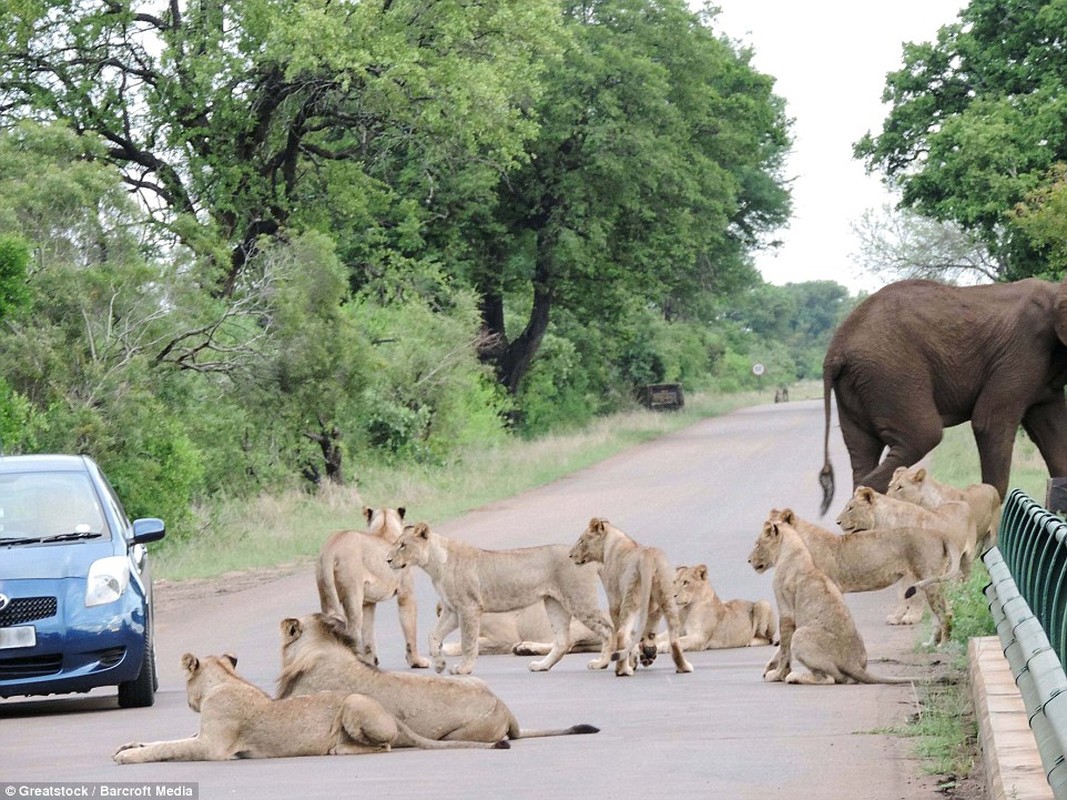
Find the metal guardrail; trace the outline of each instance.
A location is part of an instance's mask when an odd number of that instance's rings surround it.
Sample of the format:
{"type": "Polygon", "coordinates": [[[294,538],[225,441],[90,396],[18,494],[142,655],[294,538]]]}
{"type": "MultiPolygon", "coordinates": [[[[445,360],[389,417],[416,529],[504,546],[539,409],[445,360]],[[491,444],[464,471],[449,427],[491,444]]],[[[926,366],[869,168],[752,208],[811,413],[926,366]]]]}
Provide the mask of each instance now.
{"type": "Polygon", "coordinates": [[[1067,800],[1067,678],[1063,666],[1064,647],[1067,640],[1067,524],[1018,490],[1013,490],[1005,502],[997,544],[982,556],[991,578],[984,590],[1003,649],[1021,694],[1049,784],[1057,800],[1067,800]]]}

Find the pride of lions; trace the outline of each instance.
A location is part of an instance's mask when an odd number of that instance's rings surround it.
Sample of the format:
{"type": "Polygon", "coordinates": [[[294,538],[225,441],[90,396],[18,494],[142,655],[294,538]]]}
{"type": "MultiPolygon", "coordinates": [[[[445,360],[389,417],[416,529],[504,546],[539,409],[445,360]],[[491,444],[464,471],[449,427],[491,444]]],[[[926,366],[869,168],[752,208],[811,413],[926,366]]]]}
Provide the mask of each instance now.
{"type": "Polygon", "coordinates": [[[774,569],[773,588],[778,616],[767,601],[721,600],[711,587],[706,564],[671,566],[663,550],[641,544],[600,516],[592,519],[575,543],[490,551],[438,534],[425,522],[405,526],[405,508],[364,509],[367,529],[339,531],[326,540],[315,568],[321,611],[281,621],[282,665],[274,698],[239,676],[234,655],[182,656],[189,706],[200,714],[200,732],[187,739],[121,746],[113,757],[119,763],[371,753],[406,747],[507,749],[513,739],[598,732],[587,723],[552,729],[525,729],[485,682],[471,676],[479,652],[536,655],[528,669],[547,672],[568,652],[596,652],[587,667],[628,677],[668,652],[678,674],[694,670],[686,651],[778,644],[763,671],[763,680],[794,684],[897,683],[918,680],[869,673],[866,649],[842,595],[898,586],[898,602],[886,617],[889,624],[913,624],[922,617],[924,601],[935,620],[932,644],[948,641],[952,618],[943,583],[968,574],[975,558],[995,542],[1002,500],[995,488],[982,483],[960,490],[934,480],[924,468],[898,468],[885,495],[859,486],[837,519],[842,535],[797,517],[791,509],[771,509],[747,562],[758,573],[774,569]],[[444,673],[447,656],[459,656],[450,676],[379,670],[373,629],[377,603],[397,597],[407,664],[444,673]],[[428,638],[428,659],[418,653],[413,567],[427,573],[438,596],[438,619],[428,638]],[[444,642],[458,628],[459,644],[444,642]],[[607,599],[606,611],[599,604],[600,588],[607,599]]]}

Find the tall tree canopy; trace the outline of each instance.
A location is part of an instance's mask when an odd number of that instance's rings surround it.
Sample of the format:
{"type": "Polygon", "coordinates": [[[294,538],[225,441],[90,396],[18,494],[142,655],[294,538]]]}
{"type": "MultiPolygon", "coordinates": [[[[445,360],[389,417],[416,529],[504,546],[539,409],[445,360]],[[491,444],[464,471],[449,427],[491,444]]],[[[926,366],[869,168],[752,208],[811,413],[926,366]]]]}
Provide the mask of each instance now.
{"type": "MultiPolygon", "coordinates": [[[[421,199],[432,195],[434,184],[473,164],[505,170],[519,158],[536,127],[521,105],[536,97],[543,61],[558,50],[558,13],[554,0],[466,2],[459,0],[384,0],[354,3],[325,0],[250,0],[152,3],[133,0],[7,0],[0,27],[0,113],[66,122],[75,130],[97,133],[107,144],[107,154],[164,225],[214,269],[204,280],[218,295],[232,294],[261,236],[277,234],[301,204],[323,202],[321,173],[331,162],[359,162],[361,186],[350,186],[348,191],[375,193],[382,171],[406,171],[407,189],[421,199]]],[[[466,190],[475,197],[497,173],[481,170],[466,190]]],[[[394,211],[378,222],[392,226],[404,212],[394,211]]]]}
{"type": "Polygon", "coordinates": [[[691,13],[683,2],[648,3],[643,0],[588,0],[564,3],[564,20],[572,39],[561,66],[546,75],[546,90],[538,108],[542,126],[527,162],[500,184],[499,202],[485,223],[472,277],[483,299],[483,314],[490,338],[487,350],[508,389],[516,392],[539,346],[554,309],[566,308],[600,324],[620,312],[627,297],[637,294],[666,311],[689,296],[723,289],[722,277],[735,271],[762,234],[781,225],[789,213],[789,197],[779,170],[789,144],[783,101],[772,93],[773,79],[752,69],[749,56],[712,32],[709,17],[691,13]],[[509,301],[519,306],[510,321],[505,309],[509,301]]]}
{"type": "Polygon", "coordinates": [[[1063,39],[1067,24],[1067,3],[1062,0],[972,0],[955,23],[941,27],[935,42],[904,45],[902,68],[888,75],[883,99],[892,106],[879,135],[869,134],[856,144],[856,155],[902,188],[904,206],[940,221],[952,221],[980,235],[995,258],[1009,265],[1003,277],[1011,279],[1058,268],[1048,260],[1048,249],[1014,221],[1018,206],[1049,182],[1049,169],[1067,159],[1067,94],[1063,90],[1067,76],[1067,51],[1063,39]]]}

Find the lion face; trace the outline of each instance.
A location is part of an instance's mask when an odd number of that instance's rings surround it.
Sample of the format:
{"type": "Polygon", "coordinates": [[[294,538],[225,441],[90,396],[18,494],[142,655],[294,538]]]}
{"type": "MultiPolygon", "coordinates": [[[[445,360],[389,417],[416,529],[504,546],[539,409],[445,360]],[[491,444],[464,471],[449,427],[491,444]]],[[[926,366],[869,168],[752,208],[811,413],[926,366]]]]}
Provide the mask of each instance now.
{"type": "Polygon", "coordinates": [[[592,562],[598,562],[603,561],[606,535],[607,535],[607,521],[601,518],[593,518],[587,528],[580,536],[578,540],[572,548],[569,554],[572,561],[579,566],[592,562]]]}
{"type": "Polygon", "coordinates": [[[855,491],[853,495],[837,519],[837,524],[847,533],[869,530],[876,527],[874,508],[876,498],[874,490],[860,485],[855,491]]]}
{"type": "Polygon", "coordinates": [[[681,566],[677,567],[673,585],[673,593],[676,605],[680,608],[686,607],[692,603],[696,597],[698,591],[703,584],[707,583],[708,577],[706,565],[701,564],[696,566],[681,566]]]}
{"type": "Polygon", "coordinates": [[[782,536],[779,527],[779,523],[768,520],[764,524],[753,549],[747,561],[757,573],[761,574],[774,566],[780,553],[782,536]]]}
{"type": "Polygon", "coordinates": [[[892,479],[886,491],[887,496],[917,504],[923,499],[925,486],[926,470],[921,468],[914,472],[909,472],[907,468],[900,467],[895,470],[892,479]]]}
{"type": "Polygon", "coordinates": [[[412,565],[419,566],[425,565],[428,561],[430,530],[426,523],[421,522],[413,526],[406,528],[385,558],[387,562],[394,570],[399,570],[412,565]]]}

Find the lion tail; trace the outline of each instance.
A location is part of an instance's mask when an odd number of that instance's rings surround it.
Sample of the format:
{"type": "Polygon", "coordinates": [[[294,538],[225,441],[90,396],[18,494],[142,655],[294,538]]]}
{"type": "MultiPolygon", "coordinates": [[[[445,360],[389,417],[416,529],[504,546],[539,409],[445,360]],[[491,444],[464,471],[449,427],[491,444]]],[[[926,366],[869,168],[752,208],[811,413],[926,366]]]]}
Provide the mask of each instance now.
{"type": "Polygon", "coordinates": [[[464,740],[442,740],[430,739],[417,733],[400,720],[396,720],[397,726],[401,736],[398,741],[399,744],[425,749],[435,750],[452,749],[511,749],[507,738],[492,742],[464,740]]]}
{"type": "Polygon", "coordinates": [[[564,735],[587,734],[592,734],[599,733],[599,728],[589,724],[578,724],[567,728],[547,729],[519,729],[517,733],[513,732],[509,735],[511,739],[522,739],[564,735]]]}
{"type": "Polygon", "coordinates": [[[904,596],[908,600],[915,595],[917,591],[929,585],[954,578],[962,574],[960,567],[961,553],[960,549],[946,539],[943,539],[943,553],[947,565],[945,570],[942,574],[920,580],[906,589],[904,596]]]}

